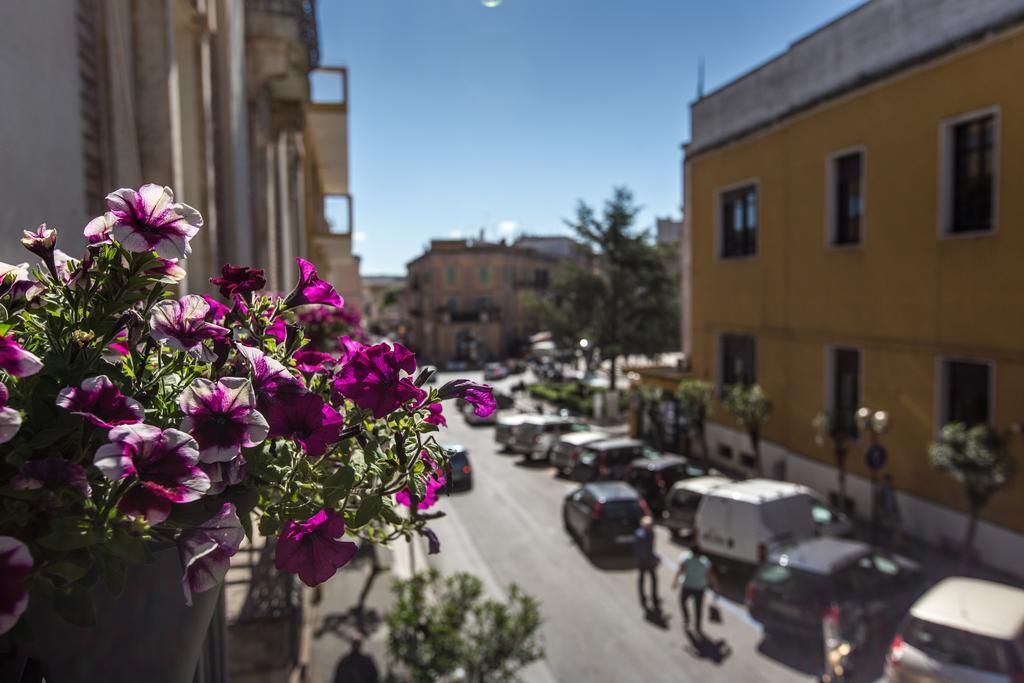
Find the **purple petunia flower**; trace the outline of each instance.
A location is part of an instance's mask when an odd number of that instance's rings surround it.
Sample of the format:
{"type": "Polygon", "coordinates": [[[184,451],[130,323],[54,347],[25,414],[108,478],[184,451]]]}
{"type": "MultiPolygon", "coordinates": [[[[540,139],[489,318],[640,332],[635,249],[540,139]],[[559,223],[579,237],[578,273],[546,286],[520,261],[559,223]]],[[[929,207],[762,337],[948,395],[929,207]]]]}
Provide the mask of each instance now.
{"type": "Polygon", "coordinates": [[[440,540],[434,531],[427,527],[423,527],[419,532],[421,536],[427,538],[428,542],[428,555],[439,554],[441,549],[440,540]]]}
{"type": "Polygon", "coordinates": [[[111,230],[117,222],[117,218],[113,214],[108,212],[91,220],[83,230],[83,234],[90,245],[108,243],[111,241],[111,230]]]}
{"type": "Polygon", "coordinates": [[[285,400],[304,394],[308,391],[302,384],[282,363],[267,355],[259,349],[241,344],[237,344],[236,348],[246,360],[249,366],[253,389],[256,394],[258,407],[261,411],[275,402],[285,400]]]}
{"type": "Polygon", "coordinates": [[[300,280],[293,291],[289,294],[285,301],[285,307],[290,308],[310,304],[320,304],[340,308],[344,307],[344,301],[331,284],[320,279],[315,266],[311,263],[301,258],[296,259],[300,269],[300,280]]]}
{"type": "Polygon", "coordinates": [[[47,261],[53,257],[57,236],[56,230],[49,228],[45,223],[38,226],[35,231],[24,230],[24,236],[21,240],[22,245],[32,253],[47,261]]]}
{"type": "Polygon", "coordinates": [[[246,474],[246,462],[244,456],[240,454],[225,462],[200,463],[200,467],[208,476],[211,483],[206,495],[220,495],[227,487],[236,485],[244,481],[246,474]]]}
{"type": "Polygon", "coordinates": [[[379,419],[387,415],[405,403],[414,400],[422,400],[427,393],[415,385],[409,377],[402,377],[401,372],[412,373],[416,370],[415,358],[411,352],[400,344],[395,344],[393,348],[382,342],[373,346],[365,347],[354,354],[336,375],[332,387],[336,392],[352,401],[361,408],[372,411],[374,418],[379,419]]]}
{"type": "Polygon", "coordinates": [[[347,362],[359,352],[367,346],[359,341],[352,339],[349,335],[345,335],[338,338],[338,341],[341,352],[339,363],[343,364],[347,362]]]}
{"type": "Polygon", "coordinates": [[[57,405],[86,419],[89,423],[102,428],[109,429],[118,425],[143,422],[144,410],[140,402],[124,395],[104,374],[84,380],[80,387],[66,387],[60,391],[56,400],[57,405]]]}
{"type": "Polygon", "coordinates": [[[144,274],[151,278],[158,279],[174,284],[180,283],[186,277],[186,270],[180,266],[177,259],[168,259],[160,258],[154,265],[146,269],[144,274]]]}
{"type": "Polygon", "coordinates": [[[443,408],[441,403],[432,403],[427,406],[428,416],[424,418],[424,422],[443,427],[447,427],[447,423],[442,413],[443,408]]]}
{"type": "Polygon", "coordinates": [[[20,428],[22,422],[22,418],[20,412],[7,406],[9,399],[9,394],[5,385],[0,381],[0,444],[10,441],[16,434],[20,428]]]}
{"type": "Polygon", "coordinates": [[[38,357],[26,350],[11,336],[0,335],[0,368],[15,377],[25,377],[38,373],[42,368],[42,362],[38,357]]]}
{"type": "Polygon", "coordinates": [[[225,576],[230,564],[230,558],[235,555],[244,537],[243,529],[234,504],[224,503],[218,513],[205,522],[181,534],[177,541],[185,570],[182,579],[182,583],[188,605],[192,604],[191,594],[207,591],[219,585],[225,576]]]}
{"type": "Polygon", "coordinates": [[[271,426],[269,437],[291,439],[298,443],[309,457],[319,457],[325,452],[328,446],[337,442],[344,427],[344,420],[341,414],[314,393],[307,393],[284,401],[278,401],[269,406],[266,417],[271,426]]]}
{"type": "MultiPolygon", "coordinates": [[[[438,493],[446,483],[446,479],[441,471],[433,463],[426,450],[422,450],[420,456],[425,463],[428,470],[425,486],[425,492],[423,498],[418,502],[417,509],[422,510],[432,507],[438,500],[438,493]]],[[[411,508],[412,500],[411,490],[407,488],[395,493],[396,502],[411,508]]]]}
{"type": "Polygon", "coordinates": [[[25,585],[25,580],[33,566],[33,559],[26,545],[16,538],[9,536],[0,536],[0,635],[4,634],[14,626],[27,607],[29,598],[25,585]]]}
{"type": "Polygon", "coordinates": [[[138,484],[119,501],[118,509],[127,516],[145,518],[150,525],[160,523],[168,517],[172,503],[184,503],[198,500],[209,488],[210,480],[198,465],[199,453],[196,441],[186,433],[175,429],[162,430],[158,427],[144,424],[114,426],[109,433],[110,442],[97,450],[93,463],[111,482],[135,476],[138,484]]]}
{"type": "Polygon", "coordinates": [[[287,338],[287,326],[283,319],[277,317],[273,322],[265,331],[266,335],[276,340],[280,344],[285,342],[287,338]]]}
{"type": "Polygon", "coordinates": [[[474,414],[479,417],[485,417],[491,415],[497,408],[496,402],[493,396],[493,389],[488,385],[475,383],[464,379],[457,379],[444,384],[439,391],[439,397],[443,400],[454,398],[461,398],[474,406],[474,414]]]}
{"type": "Polygon", "coordinates": [[[208,322],[215,323],[220,323],[230,313],[231,309],[209,295],[202,295],[202,297],[209,307],[209,311],[205,317],[208,322]]]}
{"type": "Polygon", "coordinates": [[[13,476],[9,483],[14,490],[34,490],[43,489],[49,491],[55,491],[66,488],[73,490],[85,498],[91,496],[91,490],[85,469],[76,463],[59,457],[51,457],[42,459],[30,460],[24,463],[17,474],[13,476]]]}
{"type": "Polygon", "coordinates": [[[252,384],[247,378],[226,377],[216,382],[201,378],[195,379],[179,398],[179,406],[186,416],[181,423],[181,428],[191,434],[199,444],[201,460],[207,463],[228,461],[240,454],[241,448],[255,446],[265,439],[269,430],[266,418],[255,408],[255,396],[252,384]]]}
{"type": "Polygon", "coordinates": [[[213,362],[216,354],[202,342],[206,340],[226,336],[231,333],[227,328],[208,322],[205,318],[211,307],[200,295],[187,295],[176,301],[163,301],[154,306],[150,324],[153,338],[171,347],[188,353],[194,357],[205,362],[213,362]]]}
{"type": "Polygon", "coordinates": [[[215,277],[210,279],[211,284],[218,286],[221,294],[228,299],[235,295],[243,296],[262,289],[266,286],[266,279],[263,270],[244,266],[235,266],[228,264],[223,264],[221,277],[215,277]]]}
{"type": "Polygon", "coordinates": [[[160,258],[171,259],[185,258],[192,252],[189,242],[203,224],[202,216],[192,207],[179,203],[174,203],[172,189],[154,184],[145,184],[137,191],[127,188],[120,189],[106,196],[108,209],[114,220],[109,233],[126,250],[132,252],[146,252],[155,251],[160,258]]]}
{"type": "Polygon", "coordinates": [[[307,373],[313,373],[323,371],[330,365],[333,365],[336,361],[334,357],[330,354],[312,350],[301,350],[294,353],[292,357],[296,362],[296,368],[301,371],[307,373]]]}
{"type": "Polygon", "coordinates": [[[343,517],[329,508],[324,508],[304,522],[286,521],[283,530],[278,538],[275,556],[275,567],[279,570],[296,573],[307,586],[314,587],[324,582],[355,557],[358,547],[352,542],[339,540],[346,530],[343,517]]]}

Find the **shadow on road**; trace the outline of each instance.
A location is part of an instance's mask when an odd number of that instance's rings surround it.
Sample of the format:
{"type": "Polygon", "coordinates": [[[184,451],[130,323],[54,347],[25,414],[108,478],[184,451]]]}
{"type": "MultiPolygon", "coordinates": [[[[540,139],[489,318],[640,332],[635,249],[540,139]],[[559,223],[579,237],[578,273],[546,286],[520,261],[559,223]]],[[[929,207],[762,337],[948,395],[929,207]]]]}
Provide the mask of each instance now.
{"type": "Polygon", "coordinates": [[[660,606],[652,607],[644,607],[644,617],[647,622],[663,630],[669,630],[669,616],[663,611],[660,606]]]}
{"type": "Polygon", "coordinates": [[[686,635],[689,643],[685,648],[690,655],[703,659],[706,659],[718,665],[731,655],[732,651],[727,642],[723,639],[716,640],[709,638],[704,634],[687,631],[686,635]]]}
{"type": "Polygon", "coordinates": [[[587,556],[587,558],[593,565],[599,569],[607,571],[636,571],[636,561],[632,554],[618,553],[620,554],[606,553],[599,553],[599,554],[587,556]]]}
{"type": "Polygon", "coordinates": [[[766,634],[756,649],[759,653],[795,670],[810,675],[817,675],[821,673],[824,661],[824,650],[821,642],[805,639],[784,639],[779,637],[766,634]]]}
{"type": "Polygon", "coordinates": [[[550,467],[550,463],[545,460],[534,459],[528,460],[520,458],[522,459],[517,460],[515,464],[517,467],[521,467],[529,469],[545,469],[550,467]]]}

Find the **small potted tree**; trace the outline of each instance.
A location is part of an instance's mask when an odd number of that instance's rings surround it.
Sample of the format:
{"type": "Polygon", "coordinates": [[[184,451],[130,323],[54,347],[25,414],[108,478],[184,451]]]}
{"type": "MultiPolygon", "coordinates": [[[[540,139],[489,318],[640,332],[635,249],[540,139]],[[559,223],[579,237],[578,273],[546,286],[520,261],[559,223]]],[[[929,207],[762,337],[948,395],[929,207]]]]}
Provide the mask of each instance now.
{"type": "Polygon", "coordinates": [[[747,433],[750,438],[755,462],[755,470],[759,475],[763,475],[760,446],[762,429],[771,413],[771,402],[759,385],[734,384],[728,387],[724,400],[724,404],[729,413],[733,415],[737,422],[747,433]]]}
{"type": "Polygon", "coordinates": [[[714,387],[710,382],[694,379],[686,379],[679,383],[676,393],[693,432],[701,445],[701,453],[705,468],[710,468],[710,460],[706,432],[706,421],[712,411],[713,405],[714,387]]]}

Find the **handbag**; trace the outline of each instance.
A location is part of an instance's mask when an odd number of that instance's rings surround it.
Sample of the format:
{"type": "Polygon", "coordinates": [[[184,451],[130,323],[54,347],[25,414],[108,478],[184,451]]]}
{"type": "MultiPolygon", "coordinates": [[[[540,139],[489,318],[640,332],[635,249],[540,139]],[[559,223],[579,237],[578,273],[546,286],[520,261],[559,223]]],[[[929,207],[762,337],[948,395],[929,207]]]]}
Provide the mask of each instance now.
{"type": "Polygon", "coordinates": [[[708,610],[708,618],[710,623],[721,624],[723,619],[721,608],[717,604],[718,596],[716,594],[713,600],[709,605],[708,610]]]}

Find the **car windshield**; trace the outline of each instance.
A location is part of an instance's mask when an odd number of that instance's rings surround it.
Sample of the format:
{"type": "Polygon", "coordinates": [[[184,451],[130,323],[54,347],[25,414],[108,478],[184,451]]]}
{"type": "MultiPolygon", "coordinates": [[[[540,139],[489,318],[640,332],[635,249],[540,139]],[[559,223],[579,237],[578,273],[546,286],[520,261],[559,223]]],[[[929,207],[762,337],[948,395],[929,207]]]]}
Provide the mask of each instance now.
{"type": "Polygon", "coordinates": [[[460,468],[468,464],[468,458],[466,452],[454,452],[451,457],[451,463],[454,468],[460,468]]]}
{"type": "Polygon", "coordinates": [[[941,662],[987,672],[1003,674],[1009,673],[1009,655],[1006,642],[946,626],[936,624],[920,619],[915,619],[910,622],[903,635],[905,642],[941,662]]]}

